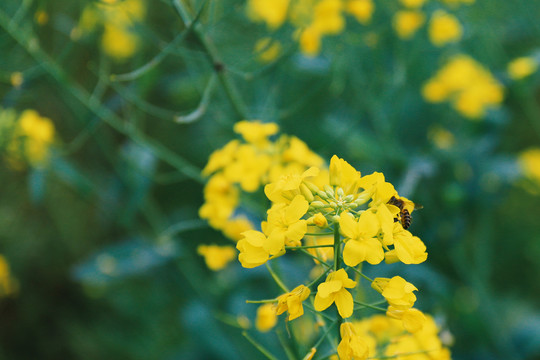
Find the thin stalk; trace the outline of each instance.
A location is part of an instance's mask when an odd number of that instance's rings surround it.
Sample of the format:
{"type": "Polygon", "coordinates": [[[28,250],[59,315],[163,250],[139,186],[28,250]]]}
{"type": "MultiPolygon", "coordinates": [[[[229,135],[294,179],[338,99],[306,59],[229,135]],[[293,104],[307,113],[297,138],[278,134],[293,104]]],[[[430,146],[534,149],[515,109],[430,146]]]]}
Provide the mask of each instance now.
{"type": "Polygon", "coordinates": [[[267,261],[266,264],[265,264],[269,272],[276,283],[283,291],[288,293],[290,291],[286,286],[281,280],[275,272],[271,267],[267,261]]]}
{"type": "Polygon", "coordinates": [[[246,300],[246,303],[251,303],[255,304],[262,303],[272,303],[277,302],[277,299],[266,299],[264,300],[246,300]]]}
{"type": "Polygon", "coordinates": [[[241,333],[248,341],[268,359],[271,360],[278,360],[277,358],[273,356],[270,352],[257,342],[246,332],[245,331],[241,333]]]}
{"type": "Polygon", "coordinates": [[[237,115],[241,119],[246,119],[247,115],[246,106],[230,78],[227,70],[220,58],[214,45],[201,29],[201,24],[197,22],[193,25],[193,20],[191,16],[181,0],[172,0],[173,4],[185,25],[187,27],[193,26],[193,33],[197,38],[203,49],[206,56],[211,64],[221,83],[226,95],[237,115]]]}
{"type": "Polygon", "coordinates": [[[300,249],[300,251],[301,251],[307,255],[318,261],[322,264],[326,266],[327,268],[331,268],[333,267],[321,259],[317,256],[314,255],[310,253],[306,250],[304,249],[300,249]]]}
{"type": "Polygon", "coordinates": [[[375,281],[364,274],[359,270],[354,267],[348,267],[351,269],[361,276],[365,279],[371,282],[375,281]]]}
{"type": "MultiPolygon", "coordinates": [[[[341,246],[341,239],[339,231],[339,223],[335,223],[334,226],[334,271],[338,271],[341,266],[341,258],[340,254],[341,246]]],[[[337,339],[338,337],[338,343],[342,342],[341,341],[341,336],[340,329],[343,322],[343,319],[338,312],[337,317],[337,322],[338,332],[337,339]]]]}
{"type": "Polygon", "coordinates": [[[286,246],[285,249],[288,250],[307,249],[316,248],[333,247],[335,246],[330,244],[328,245],[316,245],[298,246],[286,246]]]}
{"type": "Polygon", "coordinates": [[[360,305],[364,307],[380,311],[385,312],[388,310],[377,306],[376,306],[358,301],[354,300],[354,303],[358,305],[360,305]]]}

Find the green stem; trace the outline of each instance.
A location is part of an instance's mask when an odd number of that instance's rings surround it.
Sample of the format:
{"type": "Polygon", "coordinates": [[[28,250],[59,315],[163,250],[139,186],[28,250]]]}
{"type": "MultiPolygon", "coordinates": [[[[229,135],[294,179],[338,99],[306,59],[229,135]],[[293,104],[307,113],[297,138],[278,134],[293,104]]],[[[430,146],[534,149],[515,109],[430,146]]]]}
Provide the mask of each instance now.
{"type": "Polygon", "coordinates": [[[334,233],[332,232],[327,232],[325,233],[305,233],[305,236],[324,236],[331,235],[334,233]]]}
{"type": "Polygon", "coordinates": [[[322,264],[326,266],[327,268],[331,268],[333,267],[321,259],[317,256],[310,253],[306,250],[304,249],[300,249],[300,251],[301,251],[307,255],[318,261],[322,264]]]}
{"type": "Polygon", "coordinates": [[[375,281],[364,274],[359,270],[354,267],[348,267],[351,269],[361,276],[365,279],[371,282],[375,281]]]}
{"type": "MultiPolygon", "coordinates": [[[[335,223],[334,226],[334,271],[338,271],[341,266],[341,239],[339,231],[339,223],[335,223]]],[[[343,319],[338,312],[337,317],[337,321],[338,343],[342,342],[341,341],[341,336],[340,329],[343,322],[343,319]]]]}
{"type": "Polygon", "coordinates": [[[246,303],[251,303],[255,304],[262,303],[272,303],[277,302],[277,299],[266,299],[264,300],[246,300],[246,303]]]}
{"type": "Polygon", "coordinates": [[[268,359],[273,360],[278,360],[277,358],[273,356],[270,352],[257,342],[246,332],[242,332],[242,335],[256,348],[268,359]]]}
{"type": "Polygon", "coordinates": [[[218,76],[226,95],[238,116],[242,120],[247,118],[246,106],[240,96],[237,89],[232,82],[224,65],[218,55],[215,47],[201,29],[201,23],[196,23],[194,24],[191,16],[185,7],[181,0],[173,0],[173,4],[184,23],[186,27],[190,27],[193,25],[193,32],[197,38],[203,49],[205,54],[218,76]]]}
{"type": "Polygon", "coordinates": [[[16,24],[10,23],[10,18],[4,11],[0,10],[0,26],[31,55],[52,78],[67,88],[67,92],[83,104],[86,108],[113,128],[128,137],[136,143],[148,149],[158,157],[176,168],[181,172],[192,179],[202,183],[203,180],[200,174],[200,170],[158,142],[145,136],[141,131],[128,124],[124,123],[122,119],[111,110],[101,105],[97,99],[94,99],[88,91],[80,85],[71,80],[64,70],[49,57],[39,46],[38,40],[28,28],[21,28],[16,24]]]}
{"type": "Polygon", "coordinates": [[[328,245],[317,245],[299,246],[286,246],[285,249],[288,250],[306,249],[317,248],[331,247],[335,246],[330,244],[328,245]]]}
{"type": "Polygon", "coordinates": [[[265,264],[269,272],[276,283],[283,291],[287,293],[291,291],[286,287],[286,286],[281,280],[275,272],[271,267],[267,261],[266,264],[265,264]]]}
{"type": "Polygon", "coordinates": [[[358,301],[354,300],[354,303],[358,305],[360,305],[364,307],[380,311],[385,312],[388,310],[377,306],[376,306],[358,301]]]}

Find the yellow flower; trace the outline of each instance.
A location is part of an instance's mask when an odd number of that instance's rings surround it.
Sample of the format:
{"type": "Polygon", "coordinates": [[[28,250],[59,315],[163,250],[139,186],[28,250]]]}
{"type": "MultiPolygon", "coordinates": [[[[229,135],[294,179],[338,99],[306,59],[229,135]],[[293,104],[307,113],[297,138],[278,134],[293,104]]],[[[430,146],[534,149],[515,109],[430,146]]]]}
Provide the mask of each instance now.
{"type": "Polygon", "coordinates": [[[403,229],[402,225],[398,222],[394,223],[393,243],[397,258],[402,262],[406,264],[419,264],[423,262],[427,259],[426,246],[418,237],[414,236],[408,231],[403,229]]]}
{"type": "Polygon", "coordinates": [[[3,296],[15,293],[17,291],[18,285],[17,283],[11,276],[9,265],[7,261],[4,256],[0,254],[0,296],[3,296]]]}
{"type": "Polygon", "coordinates": [[[462,27],[456,17],[439,9],[432,16],[429,27],[429,38],[433,44],[440,47],[448,43],[460,41],[463,32],[462,27]]]}
{"type": "Polygon", "coordinates": [[[305,184],[305,180],[313,178],[319,174],[319,169],[315,167],[311,167],[301,174],[297,173],[291,173],[282,176],[275,182],[266,185],[264,191],[266,196],[274,203],[289,203],[295,196],[300,195],[309,196],[313,197],[310,191],[305,184]]]}
{"type": "Polygon", "coordinates": [[[270,330],[276,325],[277,321],[276,309],[274,304],[265,304],[260,306],[257,310],[255,325],[258,331],[263,332],[267,332],[270,330]]]}
{"type": "Polygon", "coordinates": [[[317,154],[310,149],[305,142],[296,137],[292,136],[289,139],[287,148],[283,150],[281,157],[282,161],[286,163],[297,163],[303,165],[307,167],[320,167],[324,164],[324,160],[317,154]]]}
{"type": "Polygon", "coordinates": [[[265,22],[270,29],[275,29],[281,26],[286,19],[288,9],[290,0],[249,0],[248,7],[248,15],[252,20],[265,22]]]}
{"type": "Polygon", "coordinates": [[[341,214],[339,222],[341,232],[347,240],[343,252],[343,261],[349,266],[355,266],[364,261],[374,264],[380,263],[384,258],[384,253],[381,242],[376,237],[379,231],[379,223],[375,214],[370,211],[364,211],[361,215],[357,222],[349,213],[341,214]]]}
{"type": "Polygon", "coordinates": [[[417,298],[412,292],[418,290],[415,286],[399,276],[395,276],[391,279],[385,278],[375,278],[371,285],[372,287],[383,295],[389,304],[391,306],[398,310],[406,310],[412,307],[417,298]]]}
{"type": "Polygon", "coordinates": [[[232,246],[203,245],[198,245],[197,252],[204,257],[205,262],[209,269],[216,271],[224,268],[231,261],[236,257],[236,252],[232,246]]]}
{"type": "Polygon", "coordinates": [[[341,323],[340,332],[342,338],[339,344],[337,349],[340,360],[362,360],[367,359],[369,353],[369,349],[367,344],[361,337],[356,334],[355,328],[353,324],[349,322],[341,323]]]}
{"type": "Polygon", "coordinates": [[[328,226],[328,222],[325,216],[321,213],[318,213],[314,215],[313,220],[313,224],[319,227],[320,228],[324,228],[328,226]]]}
{"type": "Polygon", "coordinates": [[[336,34],[341,32],[344,28],[345,24],[345,20],[342,14],[343,5],[341,0],[322,0],[315,4],[313,26],[317,29],[320,34],[336,34]]]}
{"type": "Polygon", "coordinates": [[[418,8],[422,6],[427,1],[425,0],[400,0],[401,4],[407,7],[412,8],[418,8]]]}
{"type": "Polygon", "coordinates": [[[435,127],[430,128],[428,133],[428,137],[435,146],[440,149],[446,150],[452,147],[455,142],[455,138],[452,132],[442,127],[438,126],[433,126],[435,127]]]}
{"type": "Polygon", "coordinates": [[[510,77],[514,80],[518,80],[526,77],[537,71],[538,67],[538,62],[534,58],[530,57],[521,57],[515,59],[508,64],[508,68],[507,70],[510,77]]]}
{"type": "Polygon", "coordinates": [[[49,118],[41,117],[35,110],[26,110],[19,116],[17,128],[15,132],[15,136],[8,145],[8,150],[14,161],[20,160],[21,156],[25,157],[32,166],[42,166],[48,161],[51,147],[54,141],[55,130],[52,122],[49,118]],[[22,148],[24,154],[19,154],[22,148]]]}
{"type": "MultiPolygon", "coordinates": [[[[318,248],[312,248],[308,249],[309,252],[322,260],[326,262],[327,261],[333,259],[334,251],[333,247],[322,247],[318,248]]],[[[305,245],[334,245],[334,240],[333,236],[307,236],[306,239],[305,245]]],[[[318,260],[314,259],[315,264],[319,264],[318,260]]],[[[320,270],[320,268],[314,268],[314,269],[320,270]]]]}
{"type": "Polygon", "coordinates": [[[406,10],[399,11],[394,15],[393,22],[393,26],[398,36],[403,39],[411,39],[418,29],[424,24],[425,20],[425,16],[422,12],[418,11],[406,10]]]}
{"type": "Polygon", "coordinates": [[[105,53],[110,56],[119,61],[122,61],[130,57],[135,53],[139,46],[139,37],[128,28],[114,24],[105,24],[102,40],[102,46],[105,53]]]}
{"type": "Polygon", "coordinates": [[[297,195],[288,206],[282,203],[274,205],[268,212],[268,217],[265,231],[268,235],[268,241],[275,245],[281,248],[285,245],[290,246],[301,246],[301,240],[307,231],[307,221],[300,218],[307,212],[309,205],[303,196],[297,195]]]}
{"type": "Polygon", "coordinates": [[[282,48],[280,42],[272,39],[268,37],[264,37],[266,38],[259,39],[255,44],[254,50],[257,55],[257,58],[262,62],[267,63],[271,62],[277,58],[281,54],[282,48]]]}
{"type": "Polygon", "coordinates": [[[371,19],[373,13],[375,9],[375,6],[372,0],[349,0],[346,4],[346,11],[355,17],[359,23],[363,24],[367,24],[371,19]]]}
{"type": "Polygon", "coordinates": [[[487,109],[497,106],[503,99],[503,87],[484,67],[468,56],[459,55],[452,58],[433,78],[429,79],[422,89],[422,93],[425,99],[430,102],[439,102],[447,100],[451,101],[454,108],[463,115],[473,120],[481,119],[485,114],[487,109]]]}
{"type": "Polygon", "coordinates": [[[326,281],[318,286],[318,290],[314,302],[314,306],[317,311],[322,311],[328,308],[334,301],[341,317],[346,318],[350,317],[353,313],[353,307],[354,305],[352,296],[350,292],[345,289],[348,288],[353,288],[356,286],[356,282],[348,278],[348,276],[344,269],[339,269],[338,271],[330,273],[327,277],[326,281]]]}
{"type": "Polygon", "coordinates": [[[518,159],[521,170],[524,176],[536,181],[540,182],[540,148],[531,148],[522,152],[518,155],[518,159]]]}
{"type": "Polygon", "coordinates": [[[222,229],[224,234],[229,238],[233,240],[237,241],[242,238],[242,233],[249,230],[252,230],[254,226],[246,217],[242,216],[237,217],[233,218],[226,221],[222,229]]]}
{"type": "Polygon", "coordinates": [[[351,194],[355,194],[359,188],[359,184],[361,176],[360,172],[353,167],[346,161],[334,155],[331,159],[330,163],[329,172],[329,182],[331,186],[336,186],[342,188],[346,195],[351,194]]]}
{"type": "Polygon", "coordinates": [[[221,149],[214,151],[210,156],[207,164],[202,171],[203,175],[209,175],[212,173],[222,169],[233,162],[237,151],[239,146],[239,140],[233,140],[228,143],[221,149]]]}
{"type": "Polygon", "coordinates": [[[204,219],[207,219],[212,227],[220,229],[226,225],[228,219],[232,214],[238,202],[238,189],[226,178],[221,174],[217,174],[211,177],[204,189],[205,204],[199,209],[199,216],[204,219]]]}
{"type": "Polygon", "coordinates": [[[279,129],[278,125],[274,123],[264,123],[257,121],[243,121],[237,122],[234,126],[234,131],[242,136],[245,140],[245,141],[254,145],[259,146],[266,145],[268,141],[268,137],[273,135],[277,133],[279,129]]]}
{"type": "Polygon", "coordinates": [[[295,319],[303,315],[304,313],[302,302],[308,298],[310,294],[310,289],[303,285],[300,285],[290,292],[279,296],[278,298],[277,311],[277,315],[280,315],[286,311],[288,311],[288,320],[290,321],[295,319]]]}
{"type": "Polygon", "coordinates": [[[321,34],[318,29],[313,26],[309,26],[301,32],[299,42],[302,53],[307,56],[313,57],[319,54],[321,47],[321,34]]]}
{"type": "Polygon", "coordinates": [[[223,173],[228,180],[234,183],[238,183],[244,191],[253,192],[257,190],[260,186],[271,165],[271,159],[269,155],[260,152],[252,145],[244,144],[246,145],[240,145],[236,153],[236,160],[225,168],[223,173]]]}

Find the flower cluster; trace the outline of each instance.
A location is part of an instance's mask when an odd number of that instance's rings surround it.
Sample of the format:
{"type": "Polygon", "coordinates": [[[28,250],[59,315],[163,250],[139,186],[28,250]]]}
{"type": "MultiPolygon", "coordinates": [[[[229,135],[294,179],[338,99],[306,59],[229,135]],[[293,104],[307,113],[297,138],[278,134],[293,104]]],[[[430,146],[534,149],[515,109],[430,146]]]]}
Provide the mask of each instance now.
{"type": "MultiPolygon", "coordinates": [[[[352,332],[367,344],[368,350],[368,357],[373,358],[379,356],[392,357],[400,355],[411,354],[405,358],[418,359],[450,360],[450,352],[448,348],[444,347],[438,335],[439,330],[435,322],[431,316],[426,315],[424,324],[422,329],[414,333],[407,333],[398,321],[382,315],[375,315],[360,321],[353,322],[352,332]]],[[[340,352],[340,357],[347,359],[347,357],[342,357],[340,352]]]]}
{"type": "Polygon", "coordinates": [[[426,100],[433,103],[437,103],[449,101],[456,110],[467,118],[474,119],[479,119],[485,116],[487,110],[498,106],[503,100],[503,86],[493,77],[491,73],[480,64],[470,57],[463,55],[459,55],[454,57],[430,79],[423,85],[422,94],[426,100]]]}
{"type": "Polygon", "coordinates": [[[522,79],[529,76],[537,71],[538,67],[538,59],[531,57],[520,57],[513,60],[508,64],[508,68],[507,70],[508,74],[511,79],[516,80],[522,79]]]}
{"type": "MultiPolygon", "coordinates": [[[[274,123],[266,124],[257,121],[253,122],[243,121],[235,124],[234,131],[242,136],[242,140],[232,140],[223,147],[212,153],[206,166],[203,170],[203,175],[210,176],[204,190],[205,202],[199,211],[200,217],[207,220],[213,228],[220,230],[229,238],[235,241],[240,240],[242,232],[253,229],[253,225],[246,216],[241,214],[241,197],[254,193],[261,189],[263,185],[279,179],[281,175],[293,172],[302,172],[310,166],[319,166],[323,164],[323,160],[309,149],[305,143],[296,137],[283,135],[272,141],[271,136],[278,134],[279,127],[274,123]]],[[[198,252],[206,257],[217,257],[231,261],[230,252],[231,246],[219,248],[213,246],[211,254],[206,247],[198,252]]],[[[226,265],[228,261],[206,260],[213,263],[212,269],[218,270],[226,265]]]]}
{"type": "MultiPolygon", "coordinates": [[[[328,36],[339,34],[346,30],[347,18],[351,18],[362,25],[368,25],[374,15],[375,9],[375,2],[370,0],[248,0],[247,13],[252,21],[265,23],[270,30],[274,31],[284,26],[292,26],[293,37],[299,42],[301,52],[307,56],[315,56],[320,53],[323,39],[328,36]]],[[[411,39],[414,35],[426,22],[426,15],[423,9],[428,0],[399,0],[402,8],[395,12],[391,6],[393,19],[392,24],[398,36],[402,39],[411,39]]],[[[456,17],[439,5],[436,10],[430,16],[428,32],[430,41],[437,47],[456,42],[462,38],[463,32],[462,25],[456,17]]],[[[280,43],[269,38],[264,38],[257,42],[255,48],[260,60],[265,62],[273,60],[280,52],[280,43]]],[[[456,5],[460,1],[444,1],[448,6],[456,5]]]]}
{"type": "Polygon", "coordinates": [[[4,110],[0,109],[0,127],[2,130],[2,137],[1,142],[6,152],[6,159],[13,168],[22,168],[26,162],[35,167],[40,167],[46,165],[50,157],[50,152],[54,141],[55,133],[55,129],[51,120],[45,117],[40,116],[35,110],[25,110],[19,116],[14,110],[4,110]]]}
{"type": "Polygon", "coordinates": [[[122,61],[131,57],[137,50],[140,44],[140,39],[134,29],[136,24],[141,23],[146,14],[146,6],[143,0],[104,0],[100,2],[94,2],[90,4],[84,9],[78,27],[73,30],[72,37],[77,38],[83,35],[94,31],[98,26],[102,25],[103,29],[103,33],[101,39],[101,44],[104,52],[115,60],[122,61]]]}
{"type": "MultiPolygon", "coordinates": [[[[339,331],[339,345],[334,349],[341,359],[366,359],[375,347],[367,337],[361,336],[353,318],[357,309],[372,309],[386,313],[392,331],[404,333],[403,338],[423,331],[426,318],[422,312],[414,308],[416,287],[399,276],[371,279],[361,272],[361,265],[366,262],[372,265],[399,262],[406,264],[419,264],[427,259],[426,247],[422,241],[407,230],[411,224],[415,203],[399,195],[392,184],[386,181],[383,174],[377,172],[364,176],[346,161],[336,156],[332,157],[328,166],[304,144],[293,146],[297,139],[283,136],[274,142],[269,139],[278,132],[277,125],[243,121],[235,125],[235,131],[243,136],[244,142],[234,140],[211,155],[203,174],[211,175],[205,193],[206,202],[199,212],[214,226],[221,229],[234,218],[240,191],[254,192],[264,183],[264,193],[271,203],[259,227],[252,226],[240,234],[236,247],[239,252],[238,259],[244,268],[253,268],[265,264],[284,293],[273,299],[248,301],[262,304],[257,311],[256,328],[261,331],[268,331],[276,325],[278,316],[287,312],[287,322],[304,317],[306,306],[325,327],[325,322],[317,315],[335,306],[339,331]],[[313,259],[314,265],[309,283],[296,284],[291,291],[267,262],[290,252],[299,252],[313,259]],[[360,277],[367,280],[388,306],[384,308],[360,301],[360,277]],[[220,187],[211,184],[215,179],[219,179],[220,187]]],[[[198,251],[209,254],[211,248],[205,245],[198,251]]],[[[310,358],[318,350],[316,345],[306,357],[310,358]]]]}
{"type": "MultiPolygon", "coordinates": [[[[447,44],[459,41],[462,37],[463,31],[461,24],[457,18],[446,10],[438,9],[431,14],[428,29],[428,33],[431,43],[438,47],[441,47],[447,44]]],[[[411,39],[418,30],[423,26],[426,21],[426,16],[422,8],[427,1],[423,0],[401,0],[400,2],[406,8],[396,12],[393,17],[393,26],[398,36],[403,40],[411,39]]]]}
{"type": "Polygon", "coordinates": [[[375,8],[373,0],[248,0],[247,15],[254,21],[265,23],[270,30],[276,30],[287,22],[295,29],[294,36],[299,42],[301,51],[308,56],[315,56],[320,52],[322,39],[326,36],[339,34],[345,30],[347,17],[353,18],[361,24],[366,24],[370,21],[375,8]]]}

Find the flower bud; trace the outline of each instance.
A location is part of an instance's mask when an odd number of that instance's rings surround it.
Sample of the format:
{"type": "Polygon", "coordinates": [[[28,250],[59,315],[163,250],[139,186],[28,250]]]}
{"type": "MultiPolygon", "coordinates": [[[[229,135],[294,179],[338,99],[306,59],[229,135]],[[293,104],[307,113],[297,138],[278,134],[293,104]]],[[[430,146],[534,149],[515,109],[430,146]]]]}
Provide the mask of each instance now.
{"type": "Polygon", "coordinates": [[[312,193],[318,193],[320,190],[316,185],[309,181],[304,181],[303,183],[310,189],[312,193]]]}
{"type": "Polygon", "coordinates": [[[323,228],[327,226],[328,224],[328,222],[325,216],[320,213],[315,214],[315,215],[313,220],[314,224],[321,228],[323,228]]]}
{"type": "Polygon", "coordinates": [[[314,208],[322,208],[327,206],[327,204],[326,204],[321,201],[312,201],[310,204],[311,207],[314,208]]]}
{"type": "Polygon", "coordinates": [[[326,193],[329,196],[327,197],[332,197],[332,199],[335,195],[335,193],[333,189],[333,188],[326,184],[324,187],[324,189],[326,193]]]}
{"type": "Polygon", "coordinates": [[[303,182],[301,185],[300,183],[300,191],[302,194],[306,199],[309,202],[313,201],[314,199],[313,193],[311,191],[303,182]]]}
{"type": "Polygon", "coordinates": [[[336,192],[339,197],[343,197],[344,195],[344,190],[340,187],[339,187],[336,192]]]}
{"type": "Polygon", "coordinates": [[[317,194],[320,198],[325,199],[325,200],[328,199],[328,194],[327,196],[326,192],[322,191],[318,191],[317,194]]]}

